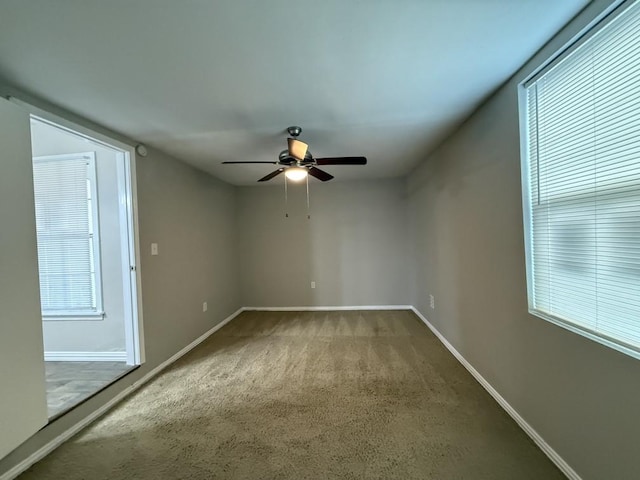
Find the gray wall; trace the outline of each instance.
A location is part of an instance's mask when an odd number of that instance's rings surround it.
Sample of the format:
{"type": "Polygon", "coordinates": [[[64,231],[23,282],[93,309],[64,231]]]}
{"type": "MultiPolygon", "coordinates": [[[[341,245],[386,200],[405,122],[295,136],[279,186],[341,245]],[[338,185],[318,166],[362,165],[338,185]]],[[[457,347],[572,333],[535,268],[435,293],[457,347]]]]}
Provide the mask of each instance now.
{"type": "Polygon", "coordinates": [[[155,151],[137,163],[143,295],[147,364],[41,431],[0,463],[1,473],[92,411],[242,305],[311,305],[396,304],[413,303],[499,392],[584,479],[635,479],[640,468],[636,439],[640,424],[636,406],[640,393],[640,362],[528,314],[527,309],[521,198],[518,119],[516,83],[596,16],[609,2],[596,0],[476,113],[410,176],[408,205],[397,182],[391,181],[328,184],[321,189],[312,187],[312,221],[305,219],[302,191],[291,191],[291,218],[283,219],[282,189],[270,187],[236,189],[155,151]],[[158,242],[161,255],[150,257],[149,243],[158,242]],[[203,315],[200,303],[209,301],[209,312],[203,315]],[[435,296],[435,309],[429,308],[429,292],[435,296]],[[244,280],[240,298],[238,265],[244,280]],[[318,283],[314,292],[308,286],[312,279],[318,283]]]}
{"type": "MultiPolygon", "coordinates": [[[[146,361],[144,365],[37,433],[17,449],[0,461],[0,475],[107,402],[120,392],[238,309],[240,304],[235,227],[236,189],[175,159],[150,149],[149,157],[137,161],[138,210],[140,231],[142,288],[146,361]],[[150,242],[159,243],[160,256],[150,256],[150,242]],[[207,299],[209,307],[208,312],[202,313],[202,303],[207,299]]],[[[130,144],[128,139],[36,99],[9,87],[0,85],[0,95],[15,94],[53,112],[130,144]]]]}
{"type": "Polygon", "coordinates": [[[43,322],[43,329],[45,353],[60,352],[125,352],[124,301],[119,214],[119,196],[117,170],[117,157],[114,151],[51,126],[38,122],[32,122],[31,127],[33,157],[42,156],[93,151],[96,155],[101,266],[103,301],[105,316],[103,320],[71,321],[49,320],[43,322]]]}
{"type": "MultiPolygon", "coordinates": [[[[288,219],[285,215],[283,179],[277,178],[274,186],[240,188],[239,201],[239,233],[242,288],[242,302],[244,306],[272,307],[281,306],[351,306],[374,305],[408,305],[410,297],[408,277],[406,195],[403,182],[399,180],[387,180],[327,183],[319,186],[313,179],[310,184],[311,219],[307,218],[306,195],[305,185],[289,183],[288,219]],[[311,290],[310,281],[316,281],[316,288],[311,290]]],[[[334,174],[340,175],[336,166],[334,174]]]]}
{"type": "Polygon", "coordinates": [[[236,215],[236,189],[172,158],[151,149],[148,158],[139,158],[137,168],[138,201],[142,268],[142,288],[147,361],[151,364],[160,363],[241,307],[237,262],[236,215]],[[159,256],[151,256],[150,243],[158,243],[159,256]],[[204,313],[201,306],[205,300],[208,304],[208,311],[204,313]]]}
{"type": "Polygon", "coordinates": [[[0,458],[47,422],[46,403],[44,397],[45,382],[38,277],[35,214],[34,199],[32,193],[33,178],[30,158],[29,117],[17,107],[0,98],[0,163],[2,170],[0,177],[0,400],[0,458]]]}
{"type": "Polygon", "coordinates": [[[409,177],[410,216],[415,264],[416,293],[412,302],[454,346],[584,479],[636,479],[640,470],[637,437],[640,427],[637,407],[640,396],[640,362],[599,344],[528,314],[521,191],[517,93],[517,83],[572,37],[610,2],[596,0],[483,106],[409,177]],[[429,292],[435,296],[435,310],[429,307],[429,292]]]}

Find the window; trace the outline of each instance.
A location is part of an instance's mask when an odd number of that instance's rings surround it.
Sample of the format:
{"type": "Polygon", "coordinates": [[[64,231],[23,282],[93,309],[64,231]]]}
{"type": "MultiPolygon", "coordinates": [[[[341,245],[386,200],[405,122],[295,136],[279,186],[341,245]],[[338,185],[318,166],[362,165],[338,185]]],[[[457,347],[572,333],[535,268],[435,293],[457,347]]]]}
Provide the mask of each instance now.
{"type": "Polygon", "coordinates": [[[45,319],[67,319],[103,316],[100,280],[97,191],[95,153],[84,153],[33,158],[33,165],[39,271],[42,313],[45,319]]]}
{"type": "Polygon", "coordinates": [[[636,357],[640,359],[640,2],[628,2],[622,10],[607,18],[578,43],[524,85],[526,111],[523,141],[523,176],[529,298],[529,308],[531,313],[636,357]]]}

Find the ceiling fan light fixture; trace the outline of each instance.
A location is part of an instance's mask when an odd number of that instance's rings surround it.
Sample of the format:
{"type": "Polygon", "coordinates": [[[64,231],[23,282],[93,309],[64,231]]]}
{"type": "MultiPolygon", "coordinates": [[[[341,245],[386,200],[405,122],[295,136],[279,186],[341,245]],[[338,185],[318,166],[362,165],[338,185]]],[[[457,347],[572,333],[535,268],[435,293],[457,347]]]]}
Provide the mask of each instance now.
{"type": "Polygon", "coordinates": [[[306,178],[308,174],[307,168],[297,167],[292,167],[285,170],[285,175],[289,180],[294,181],[300,181],[306,178]]]}
{"type": "Polygon", "coordinates": [[[287,130],[290,136],[287,140],[288,142],[288,148],[279,153],[277,161],[226,161],[221,163],[228,164],[270,164],[279,165],[278,169],[259,179],[258,182],[266,182],[283,173],[285,174],[285,180],[289,179],[295,182],[301,181],[311,176],[323,182],[333,180],[334,176],[316,167],[327,165],[367,165],[367,160],[364,156],[356,157],[339,157],[315,158],[311,153],[307,144],[297,139],[303,129],[297,126],[291,126],[287,130]]]}

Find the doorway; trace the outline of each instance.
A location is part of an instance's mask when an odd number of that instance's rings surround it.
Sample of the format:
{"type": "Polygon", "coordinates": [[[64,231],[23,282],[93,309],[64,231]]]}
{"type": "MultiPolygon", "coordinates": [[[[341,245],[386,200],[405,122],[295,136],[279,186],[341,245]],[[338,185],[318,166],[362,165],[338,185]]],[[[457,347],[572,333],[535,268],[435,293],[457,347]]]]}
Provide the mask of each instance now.
{"type": "Polygon", "coordinates": [[[36,225],[48,416],[51,421],[92,396],[142,363],[141,326],[138,309],[136,259],[134,231],[131,155],[130,149],[38,116],[30,116],[36,225]]]}

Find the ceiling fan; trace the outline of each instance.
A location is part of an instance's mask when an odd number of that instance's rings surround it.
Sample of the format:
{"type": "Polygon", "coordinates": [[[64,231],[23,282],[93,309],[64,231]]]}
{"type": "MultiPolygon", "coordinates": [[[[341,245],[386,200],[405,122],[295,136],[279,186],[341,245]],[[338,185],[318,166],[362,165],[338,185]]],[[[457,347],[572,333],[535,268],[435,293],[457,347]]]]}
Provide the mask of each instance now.
{"type": "Polygon", "coordinates": [[[290,136],[288,139],[288,148],[280,152],[278,160],[273,162],[265,161],[226,161],[221,163],[226,164],[270,164],[279,165],[279,168],[258,180],[258,182],[264,182],[270,180],[284,172],[288,180],[299,181],[306,178],[310,175],[324,182],[334,178],[332,175],[316,167],[318,166],[333,165],[365,165],[368,160],[364,157],[348,157],[314,158],[308,148],[307,144],[297,139],[302,130],[300,126],[291,126],[286,129],[290,136]]]}

